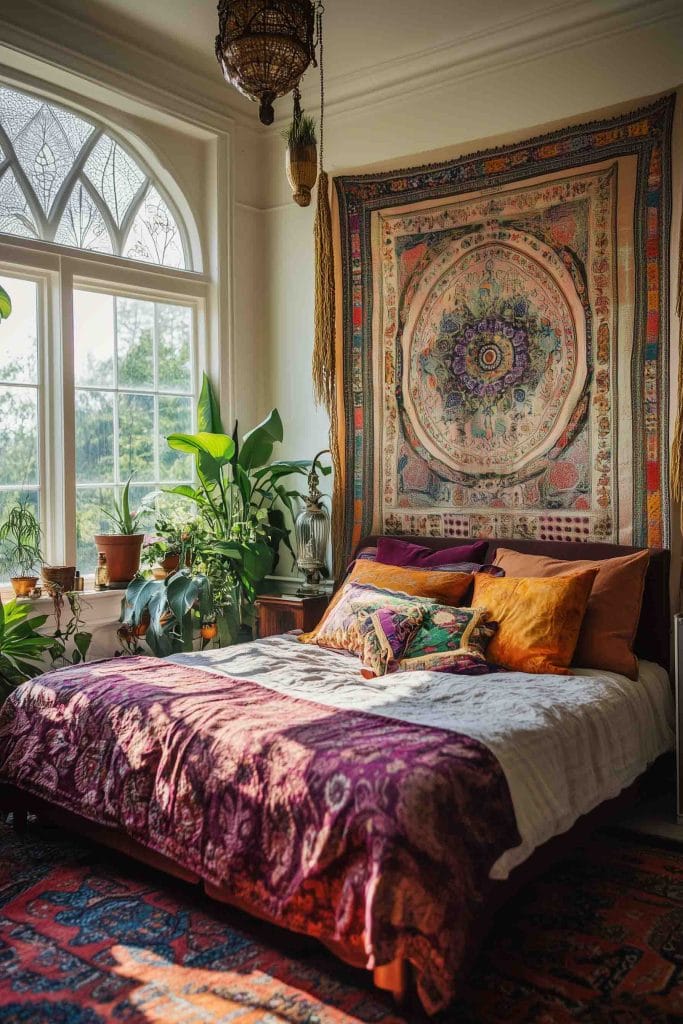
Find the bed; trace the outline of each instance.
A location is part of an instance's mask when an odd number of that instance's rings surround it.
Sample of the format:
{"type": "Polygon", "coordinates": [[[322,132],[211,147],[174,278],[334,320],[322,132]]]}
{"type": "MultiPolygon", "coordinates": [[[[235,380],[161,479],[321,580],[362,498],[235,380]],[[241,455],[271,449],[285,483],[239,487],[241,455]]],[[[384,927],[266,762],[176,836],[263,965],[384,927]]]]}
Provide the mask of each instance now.
{"type": "MultiPolygon", "coordinates": [[[[588,668],[561,676],[503,672],[469,677],[411,671],[369,681],[360,677],[358,659],[281,636],[226,649],[155,659],[120,659],[53,672],[21,686],[0,715],[0,801],[20,813],[30,808],[186,880],[202,884],[209,895],[283,927],[318,938],[345,962],[374,971],[375,983],[400,995],[412,974],[422,1004],[430,1014],[444,1008],[455,996],[495,908],[553,852],[565,850],[582,829],[607,817],[655,761],[673,747],[673,703],[669,679],[669,552],[652,550],[635,648],[641,662],[638,680],[588,668]]],[[[608,558],[635,550],[618,545],[490,541],[488,561],[499,545],[570,560],[608,558]]],[[[453,539],[419,538],[428,547],[453,546],[453,539]]]]}

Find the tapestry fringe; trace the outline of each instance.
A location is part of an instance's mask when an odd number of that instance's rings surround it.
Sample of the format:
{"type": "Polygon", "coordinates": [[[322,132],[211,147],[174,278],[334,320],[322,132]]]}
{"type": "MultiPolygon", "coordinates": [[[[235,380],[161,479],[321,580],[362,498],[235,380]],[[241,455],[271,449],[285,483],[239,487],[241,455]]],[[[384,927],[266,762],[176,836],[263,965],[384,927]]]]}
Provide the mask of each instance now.
{"type": "Polygon", "coordinates": [[[679,246],[678,275],[677,305],[676,309],[679,317],[678,374],[677,412],[673,438],[671,466],[671,491],[673,500],[683,506],[683,215],[682,213],[679,246]]]}
{"type": "Polygon", "coordinates": [[[313,390],[315,402],[325,408],[330,419],[330,447],[333,472],[332,529],[333,572],[336,578],[343,567],[339,565],[343,549],[343,493],[336,402],[335,344],[335,285],[331,211],[329,199],[329,179],[327,173],[321,169],[318,182],[317,203],[314,229],[315,259],[314,341],[312,365],[313,390]]]}

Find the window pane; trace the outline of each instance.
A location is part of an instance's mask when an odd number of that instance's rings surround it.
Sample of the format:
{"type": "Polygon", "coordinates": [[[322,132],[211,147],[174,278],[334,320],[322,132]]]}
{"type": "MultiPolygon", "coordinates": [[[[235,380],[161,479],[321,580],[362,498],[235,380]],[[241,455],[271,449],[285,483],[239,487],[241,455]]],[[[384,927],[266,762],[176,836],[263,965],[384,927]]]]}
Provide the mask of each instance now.
{"type": "Polygon", "coordinates": [[[119,479],[125,480],[132,475],[137,481],[154,481],[156,477],[154,459],[154,396],[122,393],[118,399],[119,421],[119,479]]]}
{"type": "Polygon", "coordinates": [[[11,485],[24,486],[38,483],[38,413],[37,388],[12,387],[0,385],[0,485],[11,485]]]}
{"type": "Polygon", "coordinates": [[[114,394],[104,392],[76,390],[76,469],[78,481],[83,483],[106,482],[114,482],[114,394]]]}
{"type": "Polygon", "coordinates": [[[153,339],[154,333],[154,303],[134,299],[118,298],[116,302],[116,314],[118,357],[118,386],[137,388],[154,388],[154,377],[153,339]]]}
{"type": "Polygon", "coordinates": [[[105,294],[82,291],[74,291],[74,354],[76,383],[84,385],[114,386],[114,328],[113,297],[105,294]]]}
{"type": "Polygon", "coordinates": [[[11,278],[3,278],[3,284],[12,301],[12,313],[9,319],[3,322],[0,328],[0,381],[29,383],[36,384],[38,380],[37,353],[37,286],[34,281],[11,278]]]}
{"type": "Polygon", "coordinates": [[[111,522],[101,510],[101,506],[112,510],[115,491],[113,487],[102,487],[100,488],[77,488],[76,500],[77,518],[77,565],[82,574],[94,572],[97,562],[97,552],[94,541],[95,534],[105,534],[113,531],[111,522]]]}
{"type": "Polygon", "coordinates": [[[78,384],[76,391],[76,434],[77,520],[79,566],[85,573],[94,570],[96,555],[91,535],[99,529],[110,532],[114,526],[97,508],[103,503],[111,510],[114,496],[120,498],[124,483],[131,477],[130,504],[134,513],[144,500],[151,506],[140,521],[141,530],[148,531],[153,527],[160,488],[167,482],[190,482],[193,478],[193,457],[169,450],[165,438],[173,432],[191,432],[194,424],[193,322],[192,307],[82,291],[75,293],[75,337],[78,384]]]}
{"type": "Polygon", "coordinates": [[[159,390],[189,393],[192,389],[191,344],[191,311],[188,307],[157,304],[157,340],[158,382],[159,390]]]}
{"type": "Polygon", "coordinates": [[[187,398],[163,396],[158,399],[159,417],[159,431],[160,475],[163,480],[170,481],[191,481],[193,474],[193,460],[191,455],[185,454],[172,450],[166,442],[166,437],[172,433],[188,433],[192,431],[192,400],[187,398]]]}

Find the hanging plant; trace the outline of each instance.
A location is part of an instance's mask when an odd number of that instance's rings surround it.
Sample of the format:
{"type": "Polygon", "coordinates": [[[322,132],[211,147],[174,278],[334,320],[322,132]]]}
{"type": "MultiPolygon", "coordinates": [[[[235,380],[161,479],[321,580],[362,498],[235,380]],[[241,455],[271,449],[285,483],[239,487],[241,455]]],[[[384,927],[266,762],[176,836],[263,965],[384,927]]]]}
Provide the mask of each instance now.
{"type": "Polygon", "coordinates": [[[293,192],[293,198],[298,205],[304,207],[309,206],[311,201],[311,190],[316,185],[318,164],[317,151],[316,124],[314,118],[302,114],[299,104],[299,99],[295,92],[294,109],[294,116],[288,128],[282,132],[287,143],[286,160],[286,169],[287,177],[293,192]]]}

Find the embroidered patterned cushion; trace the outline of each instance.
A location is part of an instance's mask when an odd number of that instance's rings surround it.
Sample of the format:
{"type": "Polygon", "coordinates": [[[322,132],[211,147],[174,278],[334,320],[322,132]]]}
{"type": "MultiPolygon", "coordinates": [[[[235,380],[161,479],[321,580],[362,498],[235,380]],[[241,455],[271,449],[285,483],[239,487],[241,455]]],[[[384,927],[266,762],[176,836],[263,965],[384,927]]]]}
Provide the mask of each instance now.
{"type": "Polygon", "coordinates": [[[424,599],[454,606],[458,606],[464,603],[476,577],[469,573],[414,569],[377,563],[373,561],[359,560],[355,564],[347,581],[333,597],[320,623],[312,632],[303,634],[299,639],[305,643],[319,643],[319,635],[329,633],[328,624],[336,612],[338,604],[345,600],[347,585],[368,585],[383,592],[397,594],[403,597],[409,596],[423,603],[424,599]]]}
{"type": "Polygon", "coordinates": [[[426,608],[418,604],[404,610],[388,607],[382,607],[373,612],[360,612],[358,626],[362,646],[360,656],[364,666],[363,673],[368,678],[387,674],[398,670],[400,660],[422,624],[426,608]]]}
{"type": "MultiPolygon", "coordinates": [[[[342,588],[335,603],[329,607],[327,613],[315,631],[310,634],[303,634],[298,638],[300,642],[313,643],[325,648],[350,652],[360,656],[364,647],[359,627],[359,618],[361,613],[370,614],[383,608],[409,613],[416,605],[415,596],[384,589],[367,584],[360,584],[351,579],[342,588]]],[[[420,606],[428,606],[436,604],[436,602],[420,598],[420,606]]]]}
{"type": "Polygon", "coordinates": [[[489,663],[484,656],[473,651],[446,651],[426,655],[424,659],[417,658],[399,663],[399,671],[417,671],[422,669],[433,672],[439,672],[460,675],[475,675],[486,674],[501,671],[499,667],[489,663]]]}
{"type": "Polygon", "coordinates": [[[408,670],[457,671],[458,662],[464,667],[469,667],[478,661],[486,667],[485,653],[486,647],[496,630],[496,623],[489,621],[488,611],[483,607],[456,608],[442,605],[426,606],[422,624],[400,661],[400,669],[408,670]]]}

